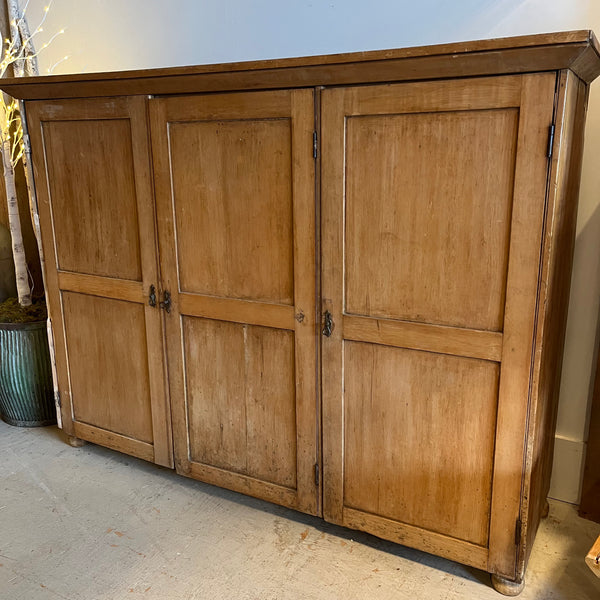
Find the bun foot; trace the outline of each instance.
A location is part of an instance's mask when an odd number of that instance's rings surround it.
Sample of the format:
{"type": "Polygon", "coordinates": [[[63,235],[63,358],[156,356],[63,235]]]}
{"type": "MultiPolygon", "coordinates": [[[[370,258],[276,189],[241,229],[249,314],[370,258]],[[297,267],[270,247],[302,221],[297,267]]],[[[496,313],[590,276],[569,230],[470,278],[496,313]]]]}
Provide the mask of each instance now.
{"type": "Polygon", "coordinates": [[[85,445],[86,441],[81,439],[74,436],[68,435],[67,440],[70,446],[75,447],[81,447],[85,445]]]}
{"type": "Polygon", "coordinates": [[[491,574],[491,580],[492,584],[495,590],[502,594],[506,596],[516,596],[520,594],[524,588],[524,580],[519,581],[521,582],[516,582],[494,574],[491,574]]]}
{"type": "Polygon", "coordinates": [[[541,518],[545,519],[546,518],[548,517],[550,508],[549,503],[547,499],[545,499],[541,511],[541,518]]]}

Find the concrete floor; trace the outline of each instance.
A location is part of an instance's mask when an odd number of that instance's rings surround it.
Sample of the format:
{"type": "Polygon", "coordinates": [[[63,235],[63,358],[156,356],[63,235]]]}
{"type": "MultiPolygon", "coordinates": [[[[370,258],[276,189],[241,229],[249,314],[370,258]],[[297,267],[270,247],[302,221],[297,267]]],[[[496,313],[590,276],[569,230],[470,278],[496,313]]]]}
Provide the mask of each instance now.
{"type": "MultiPolygon", "coordinates": [[[[172,471],[90,444],[76,450],[67,445],[57,428],[20,429],[0,423],[0,600],[66,599],[70,600],[191,599],[264,600],[415,600],[502,599],[490,586],[487,573],[332,525],[308,516],[177,476],[172,471]]],[[[540,528],[529,566],[526,586],[520,600],[599,600],[600,582],[584,564],[584,558],[600,530],[600,525],[578,518],[573,506],[552,501],[550,515],[540,528]]]]}

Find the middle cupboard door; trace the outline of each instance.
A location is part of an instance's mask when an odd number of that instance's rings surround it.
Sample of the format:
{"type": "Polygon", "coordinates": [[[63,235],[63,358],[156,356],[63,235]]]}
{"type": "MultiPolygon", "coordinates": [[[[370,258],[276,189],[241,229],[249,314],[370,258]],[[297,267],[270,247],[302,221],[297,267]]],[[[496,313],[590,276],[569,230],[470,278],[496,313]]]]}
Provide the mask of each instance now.
{"type": "Polygon", "coordinates": [[[313,514],[319,511],[319,496],[315,476],[318,428],[316,402],[314,161],[313,157],[314,103],[312,90],[287,90],[151,99],[150,112],[163,286],[160,300],[164,303],[168,292],[170,303],[166,324],[169,381],[172,404],[176,470],[181,474],[313,514]]]}

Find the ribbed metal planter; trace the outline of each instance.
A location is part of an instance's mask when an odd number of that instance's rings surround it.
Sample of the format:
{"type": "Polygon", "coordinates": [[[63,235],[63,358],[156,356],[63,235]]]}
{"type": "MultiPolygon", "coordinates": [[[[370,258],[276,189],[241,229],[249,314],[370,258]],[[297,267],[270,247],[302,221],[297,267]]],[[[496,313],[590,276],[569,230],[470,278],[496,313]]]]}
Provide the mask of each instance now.
{"type": "Polygon", "coordinates": [[[53,397],[53,388],[46,325],[45,320],[31,323],[0,323],[0,415],[4,421],[12,425],[27,427],[42,426],[56,423],[56,415],[53,397]]]}

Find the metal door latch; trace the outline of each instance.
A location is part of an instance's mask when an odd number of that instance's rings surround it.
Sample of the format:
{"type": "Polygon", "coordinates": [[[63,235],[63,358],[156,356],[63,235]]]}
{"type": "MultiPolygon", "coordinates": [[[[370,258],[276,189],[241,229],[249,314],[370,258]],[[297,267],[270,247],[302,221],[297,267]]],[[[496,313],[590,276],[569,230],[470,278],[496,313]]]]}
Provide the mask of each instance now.
{"type": "Polygon", "coordinates": [[[334,324],[333,319],[331,313],[327,310],[324,314],[324,325],[322,330],[322,334],[327,337],[331,336],[334,328],[334,324]]]}
{"type": "Polygon", "coordinates": [[[151,285],[150,288],[149,294],[148,303],[150,307],[156,307],[157,302],[156,293],[156,289],[154,285],[151,285]]]}
{"type": "Polygon", "coordinates": [[[164,309],[167,313],[170,313],[171,303],[171,296],[169,292],[165,290],[163,295],[164,299],[164,300],[160,302],[160,307],[164,309]]]}

